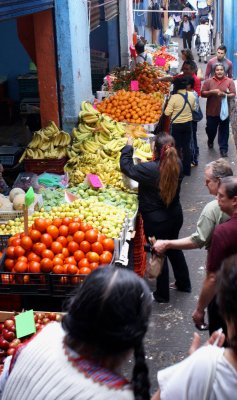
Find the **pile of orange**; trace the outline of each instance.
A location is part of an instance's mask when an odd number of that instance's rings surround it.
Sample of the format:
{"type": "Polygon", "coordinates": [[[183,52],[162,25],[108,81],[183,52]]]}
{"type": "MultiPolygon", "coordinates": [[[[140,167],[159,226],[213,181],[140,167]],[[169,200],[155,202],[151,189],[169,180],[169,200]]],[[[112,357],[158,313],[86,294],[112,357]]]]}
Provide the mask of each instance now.
{"type": "Polygon", "coordinates": [[[146,94],[138,91],[128,92],[124,90],[120,90],[114,94],[97,105],[97,110],[109,116],[113,119],[117,121],[125,121],[130,123],[145,124],[153,123],[159,120],[162,112],[162,107],[163,103],[162,99],[155,98],[152,94],[146,94]]]}
{"type": "Polygon", "coordinates": [[[132,79],[138,81],[139,85],[139,90],[143,91],[146,93],[162,92],[164,95],[169,93],[170,87],[170,83],[168,82],[159,82],[155,83],[155,80],[159,78],[164,76],[164,73],[160,71],[157,67],[148,65],[147,63],[141,63],[143,64],[138,64],[135,69],[132,73],[133,75],[132,79]]]}

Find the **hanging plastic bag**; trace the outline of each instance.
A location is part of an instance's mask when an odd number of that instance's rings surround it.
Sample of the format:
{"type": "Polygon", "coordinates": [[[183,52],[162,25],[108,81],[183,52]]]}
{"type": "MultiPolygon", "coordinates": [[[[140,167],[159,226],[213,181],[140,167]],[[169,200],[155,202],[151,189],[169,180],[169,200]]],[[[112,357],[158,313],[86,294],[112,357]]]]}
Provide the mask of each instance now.
{"type": "Polygon", "coordinates": [[[221,104],[220,119],[223,121],[227,119],[229,115],[228,103],[227,96],[223,97],[222,96],[221,104]]]}

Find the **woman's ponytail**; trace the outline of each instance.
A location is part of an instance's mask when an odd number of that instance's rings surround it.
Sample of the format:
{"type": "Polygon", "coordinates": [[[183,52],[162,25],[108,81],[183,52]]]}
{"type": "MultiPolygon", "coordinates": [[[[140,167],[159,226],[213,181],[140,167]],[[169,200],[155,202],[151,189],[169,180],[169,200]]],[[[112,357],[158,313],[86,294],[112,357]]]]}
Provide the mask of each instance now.
{"type": "Polygon", "coordinates": [[[133,388],[135,399],[136,400],[150,400],[150,385],[148,373],[148,368],[145,361],[145,355],[144,351],[143,342],[140,342],[137,346],[136,344],[134,351],[135,363],[133,371],[133,388]]]}
{"type": "Polygon", "coordinates": [[[172,144],[166,144],[161,147],[160,162],[160,173],[159,186],[160,194],[161,198],[166,206],[168,207],[173,200],[176,194],[177,190],[180,172],[180,165],[178,160],[178,156],[177,152],[175,148],[172,144]]]}

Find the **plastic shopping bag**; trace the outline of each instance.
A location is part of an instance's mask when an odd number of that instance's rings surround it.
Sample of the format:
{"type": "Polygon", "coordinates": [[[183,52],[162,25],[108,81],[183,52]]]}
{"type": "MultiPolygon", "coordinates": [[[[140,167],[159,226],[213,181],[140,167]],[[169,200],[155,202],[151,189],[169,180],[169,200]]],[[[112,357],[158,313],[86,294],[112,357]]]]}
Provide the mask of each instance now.
{"type": "Polygon", "coordinates": [[[223,121],[227,119],[229,115],[228,103],[227,96],[223,97],[222,96],[221,104],[220,119],[223,121]]]}
{"type": "Polygon", "coordinates": [[[152,248],[152,247],[156,240],[155,237],[151,237],[153,238],[149,238],[150,243],[151,247],[151,254],[148,260],[146,270],[146,275],[148,279],[152,279],[156,278],[160,275],[162,271],[165,258],[165,255],[161,255],[156,253],[152,248]]]}

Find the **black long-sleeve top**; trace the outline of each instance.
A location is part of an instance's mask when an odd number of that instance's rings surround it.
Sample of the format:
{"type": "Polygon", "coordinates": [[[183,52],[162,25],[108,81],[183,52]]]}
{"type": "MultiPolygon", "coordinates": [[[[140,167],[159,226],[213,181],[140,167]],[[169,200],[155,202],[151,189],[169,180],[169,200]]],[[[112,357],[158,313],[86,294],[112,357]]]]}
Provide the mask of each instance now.
{"type": "Polygon", "coordinates": [[[159,167],[160,163],[158,159],[150,162],[139,163],[138,165],[134,165],[133,158],[133,146],[127,145],[121,150],[120,166],[121,170],[125,175],[139,183],[138,192],[139,210],[143,215],[150,212],[157,212],[160,222],[168,219],[178,211],[181,207],[179,199],[180,189],[182,178],[181,171],[180,176],[179,183],[176,194],[171,204],[167,207],[161,199],[158,185],[160,176],[159,167]]]}

